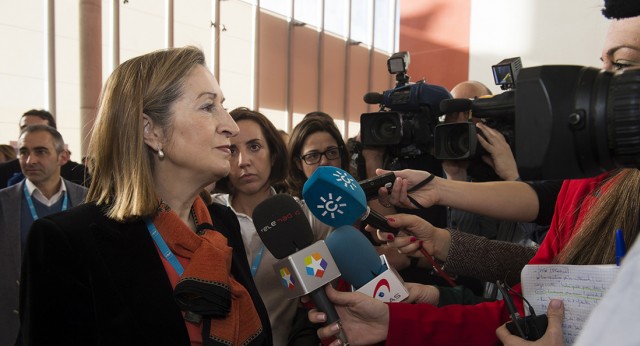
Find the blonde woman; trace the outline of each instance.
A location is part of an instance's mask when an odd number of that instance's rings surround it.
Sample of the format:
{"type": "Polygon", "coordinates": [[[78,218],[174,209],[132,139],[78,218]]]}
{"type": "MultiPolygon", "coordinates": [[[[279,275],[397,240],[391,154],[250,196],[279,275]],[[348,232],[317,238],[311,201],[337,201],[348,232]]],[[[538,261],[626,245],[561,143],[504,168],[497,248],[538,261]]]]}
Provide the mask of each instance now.
{"type": "Polygon", "coordinates": [[[22,274],[20,313],[25,344],[186,345],[212,345],[227,344],[268,345],[272,344],[268,317],[251,277],[236,217],[230,209],[216,204],[207,206],[198,195],[203,188],[227,175],[230,167],[230,138],[238,133],[238,128],[223,106],[224,96],[216,80],[206,67],[203,54],[199,49],[188,47],[158,51],[135,58],[120,65],[109,78],[102,92],[98,114],[89,146],[93,179],[85,205],[34,223],[27,246],[22,274]]]}

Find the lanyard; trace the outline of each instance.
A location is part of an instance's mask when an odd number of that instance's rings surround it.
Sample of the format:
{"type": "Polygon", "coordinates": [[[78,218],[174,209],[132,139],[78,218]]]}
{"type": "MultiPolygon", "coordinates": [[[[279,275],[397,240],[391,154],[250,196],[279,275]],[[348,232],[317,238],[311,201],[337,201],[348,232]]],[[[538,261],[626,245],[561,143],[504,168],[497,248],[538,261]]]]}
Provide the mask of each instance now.
{"type": "Polygon", "coordinates": [[[172,266],[178,275],[178,276],[182,276],[184,270],[182,266],[175,255],[174,255],[165,242],[157,229],[153,223],[150,218],[146,218],[145,221],[146,226],[155,243],[164,257],[172,266]]]}
{"type": "MultiPolygon", "coordinates": [[[[28,189],[26,183],[23,186],[23,188],[24,194],[28,204],[33,221],[37,220],[38,216],[31,196],[28,191],[28,189]]],[[[67,209],[68,201],[67,194],[65,190],[61,211],[65,211],[67,209]]]]}
{"type": "Polygon", "coordinates": [[[255,277],[257,270],[260,264],[263,253],[265,247],[263,243],[261,246],[261,247],[258,252],[252,263],[251,270],[252,277],[255,277]]]}

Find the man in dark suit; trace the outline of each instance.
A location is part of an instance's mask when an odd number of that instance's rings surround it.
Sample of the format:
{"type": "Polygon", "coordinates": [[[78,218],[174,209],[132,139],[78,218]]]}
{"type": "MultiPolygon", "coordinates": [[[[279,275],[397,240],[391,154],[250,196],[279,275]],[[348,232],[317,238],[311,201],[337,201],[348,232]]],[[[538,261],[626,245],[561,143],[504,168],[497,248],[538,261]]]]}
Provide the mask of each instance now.
{"type": "Polygon", "coordinates": [[[86,195],[87,189],[62,178],[60,174],[61,168],[69,159],[64,151],[64,142],[58,131],[52,127],[41,124],[28,126],[23,129],[18,142],[19,148],[19,156],[18,161],[22,172],[26,178],[14,185],[0,190],[0,272],[4,273],[0,279],[0,331],[0,345],[14,345],[19,333],[18,296],[22,254],[28,232],[33,221],[41,217],[62,211],[82,203],[86,195]]]}
{"type": "MultiPolygon", "coordinates": [[[[22,180],[24,177],[21,172],[20,165],[18,159],[0,163],[0,188],[12,185],[22,180]]],[[[61,176],[66,179],[74,183],[87,186],[89,181],[85,176],[86,166],[69,160],[69,153],[65,151],[67,158],[67,163],[61,167],[61,176]]],[[[20,119],[19,124],[21,132],[27,125],[44,124],[56,128],[56,123],[52,114],[45,110],[39,110],[33,109],[24,113],[20,119]]]]}

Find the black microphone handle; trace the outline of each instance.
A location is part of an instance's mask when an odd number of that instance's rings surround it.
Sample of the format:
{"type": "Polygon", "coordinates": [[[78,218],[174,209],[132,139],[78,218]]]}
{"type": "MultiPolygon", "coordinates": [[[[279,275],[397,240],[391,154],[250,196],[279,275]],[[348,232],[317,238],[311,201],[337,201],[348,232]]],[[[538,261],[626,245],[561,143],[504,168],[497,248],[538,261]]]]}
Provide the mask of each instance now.
{"type": "MultiPolygon", "coordinates": [[[[324,286],[315,290],[309,294],[313,300],[316,306],[318,311],[324,312],[327,318],[326,323],[328,325],[336,322],[340,323],[340,319],[333,305],[327,296],[325,290],[324,286]]],[[[337,336],[341,341],[343,345],[349,345],[346,335],[341,327],[339,334],[337,336]]]]}
{"type": "Polygon", "coordinates": [[[375,211],[367,207],[367,212],[363,216],[361,220],[367,223],[375,228],[379,229],[382,231],[392,233],[397,236],[399,229],[390,226],[387,221],[386,217],[375,211]]]}

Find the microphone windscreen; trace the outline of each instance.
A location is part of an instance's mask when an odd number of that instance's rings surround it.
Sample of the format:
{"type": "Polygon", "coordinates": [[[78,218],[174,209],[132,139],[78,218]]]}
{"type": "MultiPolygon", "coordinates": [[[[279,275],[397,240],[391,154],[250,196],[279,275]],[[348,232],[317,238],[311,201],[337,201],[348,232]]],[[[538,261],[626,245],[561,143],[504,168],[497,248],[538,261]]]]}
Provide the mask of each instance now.
{"type": "Polygon", "coordinates": [[[379,104],[383,102],[383,94],[375,92],[369,92],[364,95],[363,99],[365,103],[370,104],[379,104]]]}
{"type": "Polygon", "coordinates": [[[348,173],[342,169],[330,166],[322,166],[317,168],[304,185],[302,195],[311,212],[322,222],[335,228],[345,225],[351,225],[361,217],[367,210],[367,202],[365,194],[357,181],[348,173]]]}
{"type": "Polygon", "coordinates": [[[385,265],[383,265],[380,257],[368,239],[358,230],[351,226],[343,226],[336,229],[325,239],[325,243],[329,249],[334,260],[344,279],[357,289],[367,284],[387,269],[385,265]]]}
{"type": "Polygon", "coordinates": [[[252,218],[256,230],[262,241],[267,248],[276,258],[281,259],[286,257],[310,245],[314,242],[314,236],[308,220],[300,206],[293,197],[283,194],[279,194],[267,198],[255,207],[252,218]]]}
{"type": "Polygon", "coordinates": [[[455,113],[460,112],[464,112],[470,110],[472,106],[472,100],[464,98],[456,98],[452,99],[448,99],[440,101],[440,111],[445,114],[455,113]]]}

